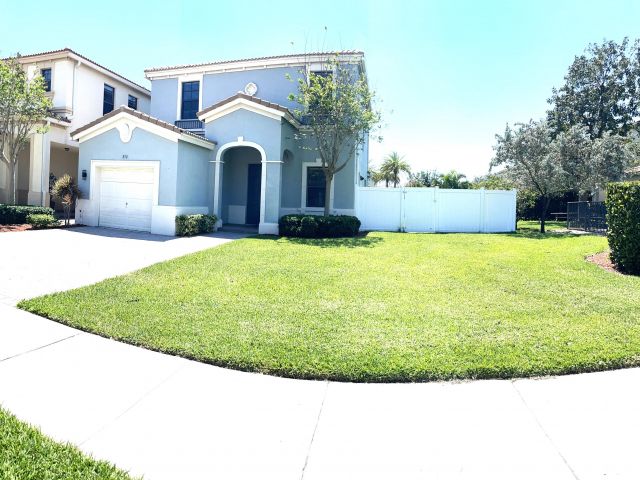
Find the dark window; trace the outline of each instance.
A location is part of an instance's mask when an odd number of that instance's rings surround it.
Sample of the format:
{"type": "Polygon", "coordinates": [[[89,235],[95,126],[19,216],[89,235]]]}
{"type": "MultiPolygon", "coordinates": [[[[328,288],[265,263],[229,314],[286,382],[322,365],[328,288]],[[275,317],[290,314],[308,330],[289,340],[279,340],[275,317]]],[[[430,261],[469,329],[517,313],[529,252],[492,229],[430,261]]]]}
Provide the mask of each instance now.
{"type": "Polygon", "coordinates": [[[114,87],[104,84],[103,105],[103,115],[113,111],[114,107],[115,99],[115,91],[114,87]]]}
{"type": "Polygon", "coordinates": [[[307,167],[307,192],[306,207],[312,207],[323,208],[325,204],[326,190],[325,176],[321,167],[307,167]]]}
{"type": "Polygon", "coordinates": [[[331,70],[321,70],[317,71],[312,71],[311,74],[319,77],[323,77],[327,78],[332,76],[333,75],[333,71],[331,70]]]}
{"type": "Polygon", "coordinates": [[[46,68],[48,69],[42,69],[41,72],[41,76],[43,77],[45,89],[46,93],[51,91],[51,68],[46,68]]]}
{"type": "Polygon", "coordinates": [[[182,96],[181,115],[181,119],[196,119],[199,106],[199,81],[193,81],[191,82],[186,82],[182,83],[182,96]]]}
{"type": "Polygon", "coordinates": [[[137,110],[138,106],[138,101],[137,97],[130,95],[128,95],[128,107],[133,109],[136,110],[137,110]]]}

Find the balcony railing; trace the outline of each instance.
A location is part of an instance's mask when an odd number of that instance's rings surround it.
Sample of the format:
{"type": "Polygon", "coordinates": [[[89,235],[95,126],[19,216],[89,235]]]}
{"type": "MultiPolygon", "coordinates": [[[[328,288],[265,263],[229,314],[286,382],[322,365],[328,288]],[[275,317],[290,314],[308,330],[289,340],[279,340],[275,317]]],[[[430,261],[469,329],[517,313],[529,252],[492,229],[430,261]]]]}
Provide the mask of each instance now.
{"type": "Polygon", "coordinates": [[[175,120],[175,126],[187,130],[204,130],[203,122],[199,120],[195,119],[188,120],[175,120]]]}

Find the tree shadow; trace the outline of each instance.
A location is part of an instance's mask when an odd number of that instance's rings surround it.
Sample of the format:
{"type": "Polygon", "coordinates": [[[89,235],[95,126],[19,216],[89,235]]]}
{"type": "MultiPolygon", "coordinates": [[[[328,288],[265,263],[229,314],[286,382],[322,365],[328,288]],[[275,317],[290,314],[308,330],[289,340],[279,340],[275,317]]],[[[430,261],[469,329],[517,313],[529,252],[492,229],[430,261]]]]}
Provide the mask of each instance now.
{"type": "Polygon", "coordinates": [[[581,234],[575,233],[568,231],[548,231],[544,233],[531,229],[523,229],[512,232],[501,234],[502,235],[519,238],[536,239],[541,240],[548,239],[569,238],[573,238],[580,237],[586,235],[592,235],[590,234],[581,234]]]}
{"type": "Polygon", "coordinates": [[[269,239],[284,243],[291,244],[311,246],[322,248],[371,248],[384,240],[382,237],[368,236],[367,232],[354,237],[332,238],[308,238],[286,237],[260,236],[255,238],[269,239]]]}

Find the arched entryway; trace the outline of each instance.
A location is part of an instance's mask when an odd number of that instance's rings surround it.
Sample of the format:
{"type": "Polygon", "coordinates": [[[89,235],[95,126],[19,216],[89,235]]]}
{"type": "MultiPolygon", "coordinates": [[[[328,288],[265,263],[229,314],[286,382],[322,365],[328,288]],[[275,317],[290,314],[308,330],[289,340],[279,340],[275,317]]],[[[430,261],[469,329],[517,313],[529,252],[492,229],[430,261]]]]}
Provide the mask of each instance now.
{"type": "Polygon", "coordinates": [[[259,226],[263,217],[264,201],[264,181],[263,162],[264,158],[262,149],[255,145],[239,144],[225,144],[218,153],[216,182],[218,201],[218,205],[216,209],[223,224],[259,226]]]}

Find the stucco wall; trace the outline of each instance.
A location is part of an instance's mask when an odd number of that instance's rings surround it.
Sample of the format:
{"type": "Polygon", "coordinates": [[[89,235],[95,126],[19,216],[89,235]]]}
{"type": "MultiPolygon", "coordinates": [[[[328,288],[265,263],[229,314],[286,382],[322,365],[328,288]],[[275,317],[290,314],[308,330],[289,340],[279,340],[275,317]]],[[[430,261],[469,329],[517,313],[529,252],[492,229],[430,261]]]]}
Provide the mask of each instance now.
{"type": "Polygon", "coordinates": [[[176,206],[207,206],[210,186],[208,177],[209,161],[213,155],[211,151],[195,145],[181,141],[178,142],[178,168],[176,202],[176,206]]]}
{"type": "Polygon", "coordinates": [[[172,124],[177,118],[178,78],[171,78],[169,79],[163,79],[153,80],[151,89],[152,91],[150,111],[150,115],[172,124]]]}
{"type": "Polygon", "coordinates": [[[240,91],[243,92],[246,85],[251,82],[255,83],[258,88],[256,97],[276,103],[294,109],[297,104],[288,99],[289,94],[297,92],[297,80],[300,76],[298,67],[283,67],[258,70],[253,70],[207,74],[203,76],[202,95],[202,106],[205,108],[234,95],[240,91]],[[291,81],[286,78],[287,74],[291,76],[291,81]]]}
{"type": "Polygon", "coordinates": [[[159,205],[173,206],[177,205],[176,191],[177,175],[178,143],[163,138],[138,128],[134,130],[130,141],[126,144],[120,140],[120,136],[117,130],[114,128],[98,136],[90,139],[80,144],[78,175],[78,183],[83,198],[90,199],[91,160],[109,160],[140,161],[149,160],[160,161],[159,190],[159,205]],[[83,169],[87,171],[87,179],[83,180],[81,174],[83,169]]]}

